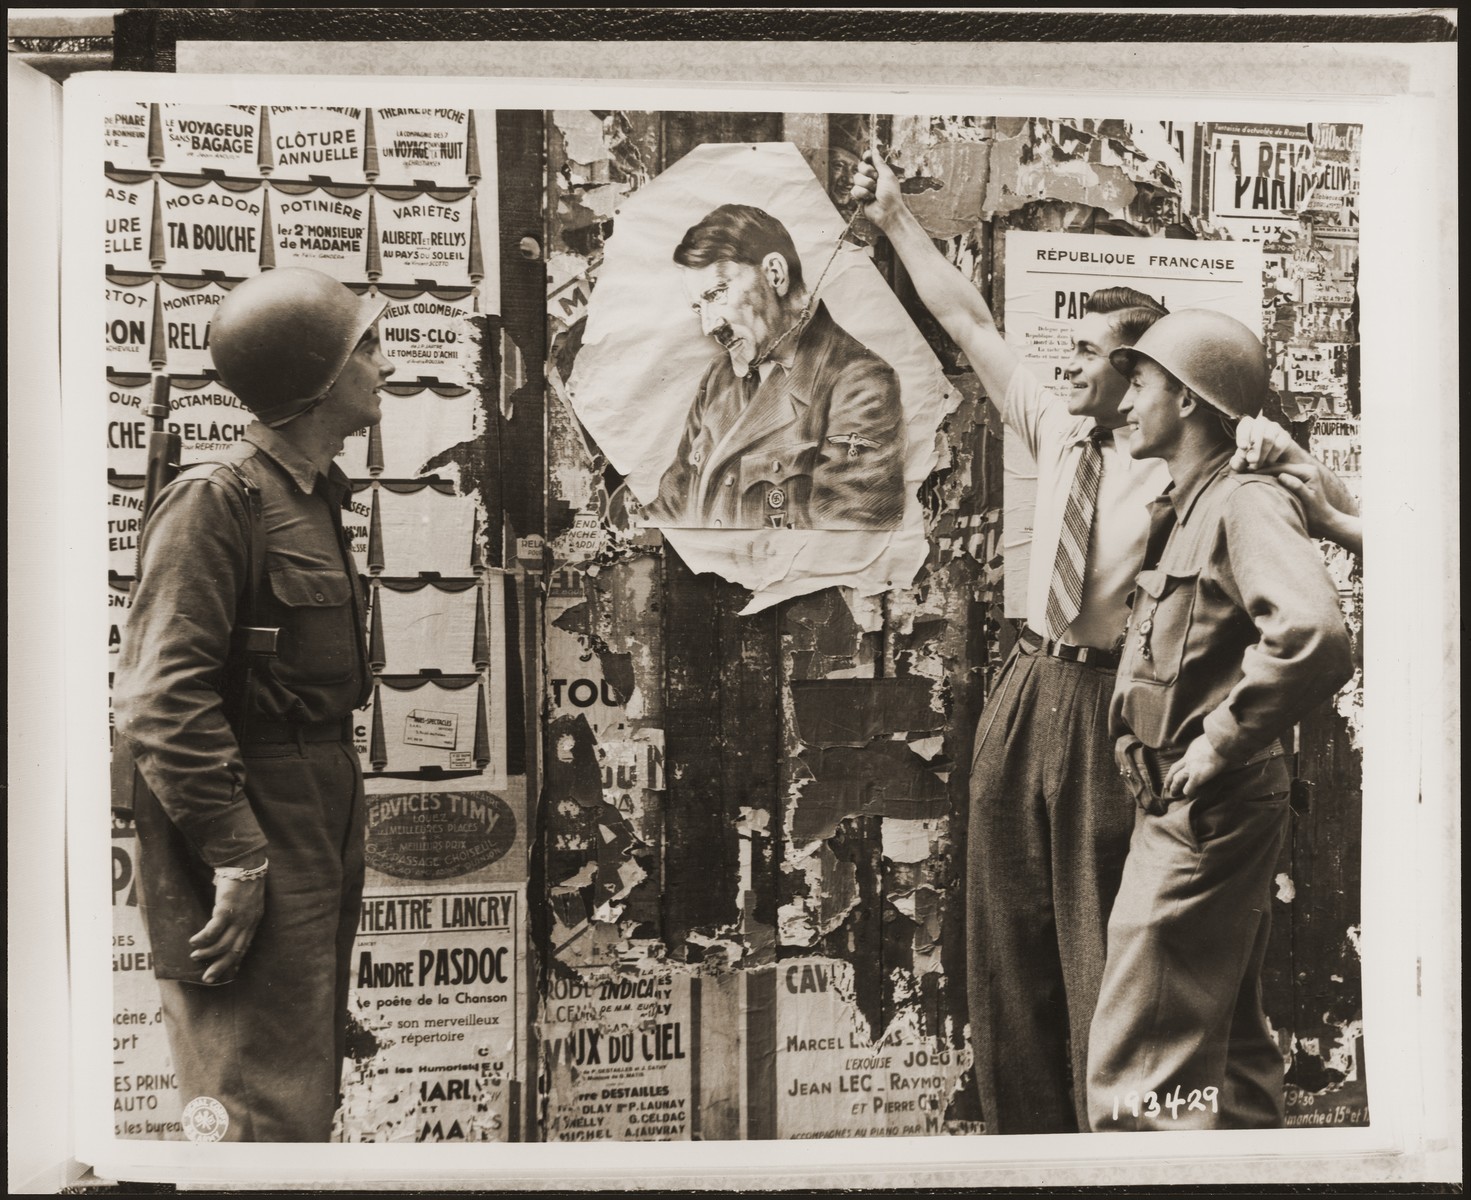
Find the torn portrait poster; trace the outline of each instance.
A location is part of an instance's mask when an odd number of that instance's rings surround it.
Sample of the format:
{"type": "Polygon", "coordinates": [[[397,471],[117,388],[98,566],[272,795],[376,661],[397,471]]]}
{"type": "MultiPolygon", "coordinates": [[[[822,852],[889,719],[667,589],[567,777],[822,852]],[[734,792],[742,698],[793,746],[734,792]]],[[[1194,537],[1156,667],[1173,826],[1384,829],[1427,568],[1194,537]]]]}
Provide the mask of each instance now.
{"type": "Polygon", "coordinates": [[[756,592],[751,611],[788,596],[842,583],[869,594],[908,583],[925,556],[925,537],[916,487],[935,465],[934,434],[952,398],[933,354],[863,249],[844,240],[848,226],[795,146],[785,143],[701,145],[635,194],[618,212],[589,306],[586,334],[569,387],[572,408],[626,484],[613,503],[621,520],[660,528],[693,570],[715,572],[756,592]]]}

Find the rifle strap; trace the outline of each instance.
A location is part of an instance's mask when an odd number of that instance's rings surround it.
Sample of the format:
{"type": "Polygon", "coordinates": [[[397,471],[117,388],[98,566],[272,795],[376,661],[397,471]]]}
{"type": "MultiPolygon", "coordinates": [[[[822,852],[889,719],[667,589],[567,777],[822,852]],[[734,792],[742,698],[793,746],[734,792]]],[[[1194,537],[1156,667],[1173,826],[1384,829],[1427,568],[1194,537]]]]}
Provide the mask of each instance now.
{"type": "Polygon", "coordinates": [[[237,613],[237,625],[254,626],[260,606],[259,599],[264,570],[265,540],[263,509],[260,488],[244,474],[236,464],[225,462],[225,466],[235,475],[243,490],[247,515],[248,549],[247,578],[242,607],[237,613]]]}
{"type": "Polygon", "coordinates": [[[266,541],[260,488],[234,463],[226,462],[225,466],[234,474],[243,491],[247,516],[248,553],[246,586],[240,605],[237,609],[235,634],[232,640],[232,653],[241,656],[244,667],[236,730],[237,739],[243,744],[247,739],[260,678],[274,654],[274,630],[267,634],[256,625],[261,608],[260,591],[263,582],[266,541]],[[270,651],[262,651],[258,638],[265,635],[270,643],[270,651]]]}

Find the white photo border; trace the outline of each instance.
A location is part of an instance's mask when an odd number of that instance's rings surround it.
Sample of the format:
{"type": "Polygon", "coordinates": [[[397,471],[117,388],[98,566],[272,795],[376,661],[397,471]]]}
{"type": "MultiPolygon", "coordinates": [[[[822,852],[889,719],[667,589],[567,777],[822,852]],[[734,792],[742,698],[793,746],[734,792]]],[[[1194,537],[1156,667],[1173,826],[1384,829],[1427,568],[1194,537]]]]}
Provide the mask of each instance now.
{"type": "MultiPolygon", "coordinates": [[[[1366,1128],[1194,1133],[1139,1140],[1121,1135],[892,1139],[870,1141],[583,1145],[249,1146],[130,1142],[112,1134],[108,906],[100,886],[106,854],[106,725],[105,614],[95,602],[106,569],[91,529],[105,464],[87,403],[98,354],[63,350],[63,438],[72,485],[64,492],[66,675],[74,1155],[111,1179],[329,1186],[366,1180],[597,1187],[615,1178],[637,1186],[723,1184],[924,1185],[1179,1181],[1183,1162],[1193,1182],[1312,1181],[1332,1162],[1347,1177],[1388,1181],[1438,1141],[1459,1144],[1458,1074],[1459,1007],[1446,1012],[1459,980],[1459,762],[1454,737],[1458,596],[1452,591],[1458,528],[1455,394],[1454,165],[1445,166],[1456,117],[1433,96],[1158,94],[1127,84],[1107,96],[1059,90],[753,88],[418,77],[374,80],[374,97],[452,93],[457,105],[489,109],[623,108],[702,111],[1070,113],[1203,120],[1335,121],[1364,125],[1361,260],[1364,517],[1366,530],[1363,887],[1363,992],[1372,1124],[1366,1128]]],[[[73,77],[65,88],[64,182],[69,222],[91,227],[103,97],[128,88],[150,101],[226,103],[261,94],[261,76],[98,75],[73,77]]],[[[89,243],[64,248],[62,310],[67,328],[96,329],[101,320],[100,256],[89,243]]],[[[271,79],[272,102],[302,103],[362,86],[362,76],[271,79]]]]}

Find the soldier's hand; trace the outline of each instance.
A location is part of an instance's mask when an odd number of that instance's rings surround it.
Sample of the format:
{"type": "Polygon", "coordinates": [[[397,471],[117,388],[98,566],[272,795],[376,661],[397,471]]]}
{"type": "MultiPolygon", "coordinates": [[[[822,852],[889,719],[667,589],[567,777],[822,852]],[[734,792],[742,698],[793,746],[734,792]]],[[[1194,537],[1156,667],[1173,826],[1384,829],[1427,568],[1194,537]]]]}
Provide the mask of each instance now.
{"type": "Polygon", "coordinates": [[[1181,759],[1176,762],[1170,770],[1164,782],[1164,795],[1171,798],[1193,797],[1209,782],[1225,770],[1229,764],[1214,748],[1203,733],[1190,743],[1181,759]]]}
{"type": "Polygon", "coordinates": [[[865,151],[854,170],[851,192],[853,199],[863,206],[863,215],[882,228],[905,207],[897,177],[880,156],[871,151],[865,151]]]}
{"type": "Polygon", "coordinates": [[[221,880],[216,884],[214,909],[210,921],[190,939],[192,960],[201,961],[213,959],[203,975],[203,982],[207,984],[222,983],[234,978],[254,936],[264,911],[265,899],[265,878],[254,880],[221,880]]]}

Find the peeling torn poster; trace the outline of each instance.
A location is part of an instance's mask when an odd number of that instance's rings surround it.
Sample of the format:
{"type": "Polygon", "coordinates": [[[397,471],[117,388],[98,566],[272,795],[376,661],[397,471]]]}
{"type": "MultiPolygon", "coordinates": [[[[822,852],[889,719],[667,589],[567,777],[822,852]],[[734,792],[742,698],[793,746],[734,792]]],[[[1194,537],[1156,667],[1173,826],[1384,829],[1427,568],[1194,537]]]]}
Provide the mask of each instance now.
{"type": "Polygon", "coordinates": [[[1298,205],[1308,197],[1311,181],[1312,148],[1306,126],[1265,124],[1218,123],[1206,126],[1203,139],[1203,155],[1209,165],[1203,177],[1209,188],[1209,218],[1243,241],[1276,243],[1296,229],[1298,205]]]}
{"type": "Polygon", "coordinates": [[[549,982],[542,1032],[543,1071],[548,1077],[547,1141],[644,1140],[689,1140],[693,1106],[691,1069],[697,1035],[691,1024],[691,979],[669,973],[632,976],[604,970],[573,977],[557,976],[549,982]]]}
{"type": "Polygon", "coordinates": [[[392,891],[379,887],[366,899],[353,952],[352,1028],[339,1129],[343,1141],[393,1142],[490,1141],[509,1140],[517,1094],[520,1013],[524,1003],[522,890],[392,891]]]}
{"type": "Polygon", "coordinates": [[[942,1132],[950,1099],[968,1065],[969,1051],[957,1051],[921,1030],[911,1007],[875,1042],[853,1000],[853,964],[831,960],[796,960],[777,967],[774,1060],[771,1064],[778,1138],[839,1138],[922,1135],[942,1132]]]}
{"type": "Polygon", "coordinates": [[[1358,207],[1360,126],[1343,124],[1289,125],[1254,123],[1211,123],[1202,127],[1199,149],[1200,182],[1207,191],[1200,204],[1212,222],[1238,240],[1272,244],[1291,243],[1305,219],[1318,227],[1356,233],[1359,225],[1358,207]]]}
{"type": "MultiPolygon", "coordinates": [[[[1075,329],[1091,293],[1107,287],[1130,287],[1162,303],[1167,309],[1206,308],[1221,311],[1258,330],[1262,328],[1263,262],[1260,246],[1234,242],[1192,242],[1169,239],[1137,239],[1103,235],[1009,231],[1006,236],[1005,314],[1007,339],[1022,357],[1021,369],[1033,372],[1054,405],[1065,406],[1073,390],[1065,374],[1074,346],[1075,329]]],[[[1004,549],[1005,557],[1005,612],[1008,617],[1026,617],[1037,468],[1021,436],[1007,428],[1004,449],[1005,477],[1004,549]]],[[[1046,588],[1046,579],[1031,578],[1030,586],[1046,588]]]]}
{"type": "Polygon", "coordinates": [[[844,222],[797,148],[787,143],[701,145],[629,199],[620,211],[589,306],[587,330],[568,389],[574,410],[626,483],[623,506],[632,518],[660,527],[694,571],[713,571],[756,592],[750,611],[790,596],[841,583],[869,594],[909,583],[924,558],[925,542],[916,488],[935,463],[934,437],[941,417],[955,401],[935,358],[864,251],[843,242],[844,222]]]}

